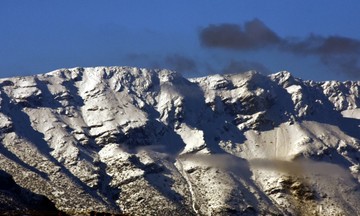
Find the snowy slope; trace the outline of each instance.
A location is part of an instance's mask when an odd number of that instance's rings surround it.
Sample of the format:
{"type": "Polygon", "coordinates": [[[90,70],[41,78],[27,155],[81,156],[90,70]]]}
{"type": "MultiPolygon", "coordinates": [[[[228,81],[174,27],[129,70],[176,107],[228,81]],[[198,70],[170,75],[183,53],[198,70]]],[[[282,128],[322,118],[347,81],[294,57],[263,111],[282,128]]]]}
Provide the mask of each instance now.
{"type": "Polygon", "coordinates": [[[359,215],[360,153],[359,134],[360,116],[359,82],[321,82],[305,81],[295,78],[288,72],[279,72],[268,77],[252,71],[240,74],[216,75],[188,80],[173,71],[144,69],[125,67],[97,67],[87,68],[62,69],[41,75],[0,79],[0,170],[12,176],[17,184],[33,193],[45,196],[60,210],[73,215],[81,215],[96,212],[136,215],[334,215],[359,215]]]}

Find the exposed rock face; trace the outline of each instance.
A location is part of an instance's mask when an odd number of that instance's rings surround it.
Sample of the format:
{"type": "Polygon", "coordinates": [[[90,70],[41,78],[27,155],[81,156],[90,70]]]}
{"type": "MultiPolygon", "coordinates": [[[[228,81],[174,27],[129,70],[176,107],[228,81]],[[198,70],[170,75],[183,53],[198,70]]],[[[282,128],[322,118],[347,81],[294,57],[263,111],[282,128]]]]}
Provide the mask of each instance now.
{"type": "MultiPolygon", "coordinates": [[[[153,70],[123,67],[84,68],[62,69],[45,74],[27,77],[0,79],[0,169],[11,175],[18,186],[49,200],[60,210],[72,215],[82,215],[97,212],[132,215],[332,215],[360,215],[359,165],[360,113],[359,82],[318,82],[297,80],[286,71],[267,76],[252,72],[228,75],[217,75],[187,80],[174,72],[166,70],[153,70]]],[[[10,194],[8,198],[0,199],[0,207],[12,199],[10,194]]]]}

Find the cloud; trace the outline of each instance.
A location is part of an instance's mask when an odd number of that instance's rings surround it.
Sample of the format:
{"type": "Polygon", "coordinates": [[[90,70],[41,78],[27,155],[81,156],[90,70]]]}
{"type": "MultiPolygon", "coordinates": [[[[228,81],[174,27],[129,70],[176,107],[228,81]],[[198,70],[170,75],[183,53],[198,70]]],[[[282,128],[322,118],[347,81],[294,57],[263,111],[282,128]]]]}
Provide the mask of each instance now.
{"type": "Polygon", "coordinates": [[[325,37],[312,34],[305,39],[301,40],[282,39],[284,40],[281,44],[280,49],[297,54],[302,54],[309,55],[309,54],[326,56],[327,55],[343,55],[360,54],[360,41],[355,39],[345,37],[337,36],[333,36],[325,37]]]}
{"type": "Polygon", "coordinates": [[[180,155],[180,159],[187,161],[190,161],[197,164],[198,165],[209,167],[217,168],[226,171],[230,171],[236,173],[244,173],[249,167],[249,165],[247,161],[238,157],[234,156],[230,154],[214,154],[210,155],[204,154],[188,154],[184,155],[180,155]]]}
{"type": "Polygon", "coordinates": [[[227,74],[243,72],[254,70],[263,74],[270,74],[270,70],[267,68],[262,64],[257,62],[245,61],[241,61],[231,60],[229,64],[224,68],[222,69],[222,73],[227,74]]]}
{"type": "Polygon", "coordinates": [[[323,38],[323,43],[319,46],[317,51],[320,53],[324,55],[331,54],[359,54],[360,52],[360,41],[355,39],[345,37],[337,36],[329,36],[331,37],[323,38]]]}
{"type": "Polygon", "coordinates": [[[272,171],[297,177],[316,177],[324,179],[336,179],[341,178],[345,182],[350,184],[353,180],[353,178],[348,170],[336,164],[325,162],[314,161],[309,159],[303,158],[290,161],[278,159],[262,158],[258,158],[247,160],[245,160],[229,154],[214,154],[210,155],[200,154],[191,154],[187,155],[181,155],[180,158],[184,160],[192,162],[202,166],[217,168],[225,171],[229,171],[240,175],[246,173],[250,168],[251,170],[255,169],[272,171]]]}
{"type": "Polygon", "coordinates": [[[229,49],[250,50],[262,48],[270,45],[277,44],[281,42],[281,38],[258,19],[253,20],[245,23],[243,29],[241,25],[233,24],[229,24],[211,25],[201,30],[200,35],[199,35],[201,43],[204,47],[223,48],[229,49]]]}
{"type": "MultiPolygon", "coordinates": [[[[210,25],[201,30],[199,36],[200,42],[204,47],[211,48],[219,48],[242,51],[256,50],[274,48],[281,52],[285,52],[297,55],[313,56],[318,57],[321,63],[329,68],[333,71],[347,75],[353,78],[360,78],[360,63],[358,59],[360,58],[360,40],[341,36],[330,36],[326,37],[318,35],[311,34],[305,38],[289,38],[281,37],[259,20],[255,19],[245,23],[243,28],[241,25],[228,23],[217,25],[210,25]]],[[[233,62],[229,64],[229,69],[239,67],[240,69],[244,65],[246,69],[255,69],[260,65],[252,64],[245,64],[233,62]]]]}
{"type": "Polygon", "coordinates": [[[170,67],[170,69],[174,70],[181,73],[191,73],[196,72],[197,68],[197,66],[196,62],[192,59],[182,55],[178,54],[170,54],[166,56],[164,60],[166,65],[170,67]]]}
{"type": "Polygon", "coordinates": [[[290,38],[283,38],[279,36],[262,22],[255,18],[254,20],[244,23],[244,30],[241,25],[227,23],[218,25],[210,25],[207,27],[202,29],[199,35],[200,42],[203,46],[211,48],[219,48],[243,50],[251,50],[263,48],[270,46],[274,46],[280,49],[280,50],[290,52],[296,54],[311,54],[326,55],[349,54],[360,54],[360,40],[339,36],[333,36],[325,37],[313,34],[310,34],[306,39],[290,38]]]}
{"type": "Polygon", "coordinates": [[[335,72],[342,73],[352,78],[360,78],[360,63],[358,60],[360,57],[360,40],[345,37],[337,36],[333,36],[325,37],[319,36],[311,35],[305,39],[301,41],[287,41],[282,45],[280,49],[298,55],[311,55],[319,57],[320,62],[335,72]]]}
{"type": "Polygon", "coordinates": [[[338,165],[326,162],[313,161],[313,160],[303,158],[295,160],[291,161],[288,161],[276,159],[253,159],[248,161],[251,167],[258,169],[271,170],[296,176],[312,176],[319,175],[324,177],[345,178],[350,181],[352,180],[352,177],[348,171],[338,165]]]}

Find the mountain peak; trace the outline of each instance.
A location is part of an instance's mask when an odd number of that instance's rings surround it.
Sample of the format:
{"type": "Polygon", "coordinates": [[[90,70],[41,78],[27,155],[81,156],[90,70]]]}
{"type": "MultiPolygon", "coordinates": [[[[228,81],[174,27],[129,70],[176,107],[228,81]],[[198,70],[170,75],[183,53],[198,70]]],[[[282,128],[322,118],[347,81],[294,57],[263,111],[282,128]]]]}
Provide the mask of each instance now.
{"type": "Polygon", "coordinates": [[[270,75],[270,78],[275,81],[281,85],[286,88],[287,87],[293,85],[296,81],[296,80],[292,75],[290,72],[286,71],[283,71],[270,75]]]}

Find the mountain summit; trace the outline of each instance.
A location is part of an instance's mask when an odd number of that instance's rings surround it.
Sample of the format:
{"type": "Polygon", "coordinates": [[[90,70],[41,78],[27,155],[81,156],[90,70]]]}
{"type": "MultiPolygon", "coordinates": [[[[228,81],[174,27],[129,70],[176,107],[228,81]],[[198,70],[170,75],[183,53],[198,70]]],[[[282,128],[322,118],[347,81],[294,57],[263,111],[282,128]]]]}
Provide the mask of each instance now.
{"type": "Polygon", "coordinates": [[[0,213],[40,212],[55,208],[70,215],[103,213],[134,215],[360,215],[360,183],[360,107],[359,82],[317,82],[298,79],[285,71],[267,76],[252,71],[238,74],[218,75],[188,79],[170,70],[155,70],[125,67],[96,67],[63,69],[40,75],[0,79],[0,181],[11,182],[16,191],[24,191],[17,198],[9,188],[0,186],[0,213]]]}

